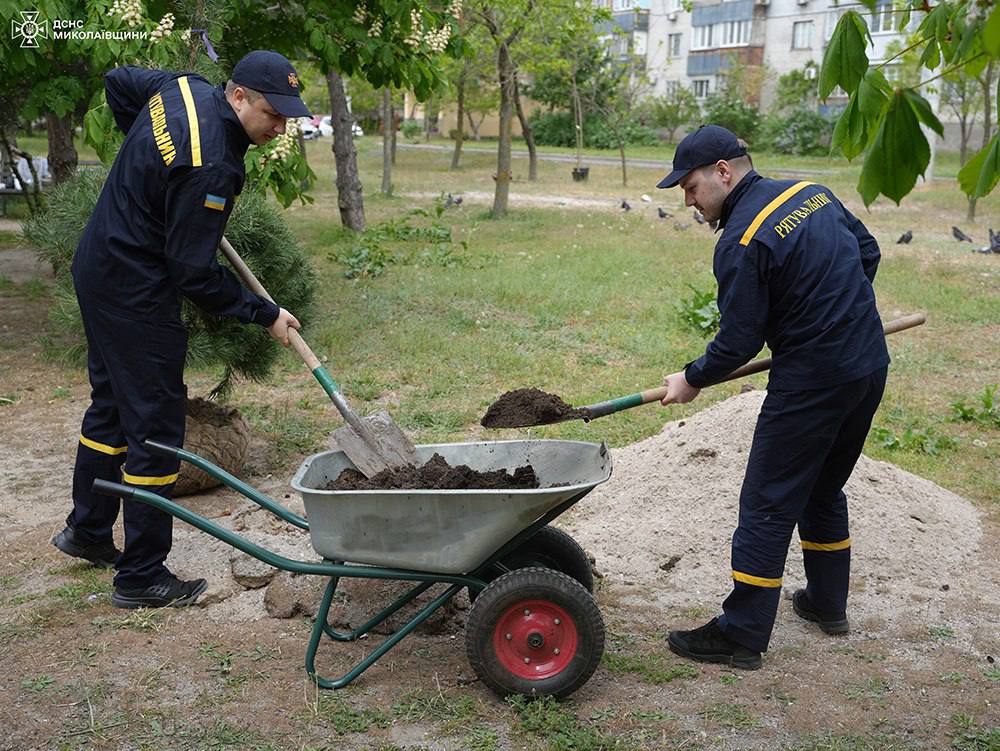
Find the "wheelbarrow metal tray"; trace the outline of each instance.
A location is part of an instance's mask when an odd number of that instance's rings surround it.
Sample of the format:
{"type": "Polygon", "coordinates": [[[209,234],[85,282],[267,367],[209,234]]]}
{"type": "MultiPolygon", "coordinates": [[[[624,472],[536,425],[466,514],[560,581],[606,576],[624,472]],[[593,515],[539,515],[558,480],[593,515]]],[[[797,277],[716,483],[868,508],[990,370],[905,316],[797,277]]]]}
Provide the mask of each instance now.
{"type": "Polygon", "coordinates": [[[550,510],[574,496],[581,496],[610,477],[612,466],[610,453],[604,444],[558,440],[514,440],[416,445],[418,460],[423,464],[437,452],[452,466],[464,464],[479,472],[503,469],[511,472],[527,463],[533,467],[542,487],[524,490],[325,490],[328,484],[353,465],[342,451],[326,451],[306,458],[296,473],[291,484],[303,496],[313,547],[323,558],[446,574],[464,574],[475,570],[495,551],[550,510]]]}

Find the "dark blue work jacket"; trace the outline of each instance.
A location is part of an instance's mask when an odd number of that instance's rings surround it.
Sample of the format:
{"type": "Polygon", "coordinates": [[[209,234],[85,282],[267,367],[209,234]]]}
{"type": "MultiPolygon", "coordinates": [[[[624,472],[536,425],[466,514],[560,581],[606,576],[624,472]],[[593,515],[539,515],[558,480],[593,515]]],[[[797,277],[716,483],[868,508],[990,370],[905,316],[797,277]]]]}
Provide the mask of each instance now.
{"type": "Polygon", "coordinates": [[[277,318],[278,306],[245,289],[231,272],[217,263],[217,249],[236,196],[240,193],[245,177],[243,160],[250,141],[222,89],[195,75],[127,67],[114,69],[105,76],[106,97],[118,125],[126,135],[74,257],[73,276],[77,292],[102,305],[118,309],[130,317],[146,320],[179,320],[182,294],[211,313],[268,326],[277,318]]]}
{"type": "Polygon", "coordinates": [[[689,365],[685,371],[688,382],[699,389],[715,382],[756,355],[766,343],[773,355],[768,388],[772,390],[801,390],[818,389],[859,379],[890,362],[872,286],[881,255],[876,241],[859,220],[851,214],[826,187],[808,182],[766,179],[751,170],[726,198],[720,220],[723,231],[715,249],[713,267],[717,281],[720,329],[703,356],[689,365]]]}

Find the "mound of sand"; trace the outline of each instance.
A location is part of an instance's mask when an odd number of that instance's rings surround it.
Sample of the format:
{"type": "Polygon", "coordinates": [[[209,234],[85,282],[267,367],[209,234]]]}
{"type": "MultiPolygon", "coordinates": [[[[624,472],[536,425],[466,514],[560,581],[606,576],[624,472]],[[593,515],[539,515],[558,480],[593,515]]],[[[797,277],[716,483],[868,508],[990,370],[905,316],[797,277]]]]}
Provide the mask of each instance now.
{"type": "MultiPolygon", "coordinates": [[[[597,568],[614,584],[636,585],[636,596],[665,608],[716,607],[731,589],[730,542],[737,523],[738,499],[756,420],[765,392],[753,391],[732,397],[683,420],[669,423],[656,436],[613,451],[614,470],[611,480],[596,489],[560,519],[560,524],[596,557],[597,568]]],[[[935,603],[939,592],[962,590],[969,569],[982,558],[980,514],[967,500],[891,464],[862,457],[846,487],[851,518],[852,558],[851,616],[910,617],[913,602],[935,603]]],[[[786,594],[805,582],[797,534],[793,534],[784,579],[786,594]]]]}

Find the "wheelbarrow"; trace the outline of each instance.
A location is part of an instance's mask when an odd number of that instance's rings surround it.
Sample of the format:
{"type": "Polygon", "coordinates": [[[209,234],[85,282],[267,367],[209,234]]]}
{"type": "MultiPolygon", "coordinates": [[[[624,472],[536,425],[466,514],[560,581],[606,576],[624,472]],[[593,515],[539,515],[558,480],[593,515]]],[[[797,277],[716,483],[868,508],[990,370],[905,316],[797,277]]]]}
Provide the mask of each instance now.
{"type": "Polygon", "coordinates": [[[348,685],[460,591],[468,587],[471,605],[465,630],[466,654],[477,676],[498,695],[567,696],[587,682],[602,657],[605,637],[604,622],[592,594],[593,578],[589,557],[570,535],[548,524],[610,477],[613,462],[605,444],[541,439],[417,445],[416,450],[420,464],[437,452],[453,466],[463,463],[478,471],[508,470],[530,463],[539,479],[540,488],[523,490],[327,490],[327,485],[353,464],[343,451],[326,451],[306,458],[291,481],[304,500],[306,518],[299,516],[266,495],[194,453],[147,440],[149,451],[189,462],[295,527],[309,532],[313,549],[323,560],[310,562],[295,560],[263,548],[168,499],[136,487],[95,479],[94,491],[150,504],[247,554],[283,571],[328,577],[305,655],[306,672],[321,689],[337,689],[348,685]],[[314,663],[323,635],[344,643],[359,639],[431,587],[441,584],[446,588],[339,679],[320,677],[314,663]],[[330,607],[341,577],[413,581],[415,586],[370,619],[346,632],[333,629],[329,622],[330,607]]]}

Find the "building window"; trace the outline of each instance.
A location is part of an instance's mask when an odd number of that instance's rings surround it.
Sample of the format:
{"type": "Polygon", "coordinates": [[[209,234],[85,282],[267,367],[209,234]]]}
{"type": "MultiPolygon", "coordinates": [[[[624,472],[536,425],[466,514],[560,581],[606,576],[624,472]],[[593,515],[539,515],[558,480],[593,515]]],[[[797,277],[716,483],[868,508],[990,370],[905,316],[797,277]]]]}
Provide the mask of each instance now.
{"type": "Polygon", "coordinates": [[[692,32],[692,43],[691,48],[692,50],[713,48],[713,31],[714,25],[706,25],[693,27],[692,32]]]}
{"type": "Polygon", "coordinates": [[[675,96],[680,88],[680,82],[676,80],[668,80],[664,82],[664,96],[671,97],[675,96]]]}
{"type": "Polygon", "coordinates": [[[635,0],[613,0],[612,5],[612,9],[616,12],[621,11],[625,11],[633,9],[635,5],[635,0]]]}
{"type": "Polygon", "coordinates": [[[692,89],[697,99],[704,99],[710,94],[710,79],[694,79],[692,82],[692,89]]]}
{"type": "Polygon", "coordinates": [[[668,35],[667,53],[668,59],[677,58],[681,56],[682,33],[673,33],[668,35]]]}
{"type": "Polygon", "coordinates": [[[895,18],[891,3],[878,4],[875,9],[871,14],[869,22],[869,26],[871,34],[880,33],[890,33],[894,31],[893,27],[895,18]]]}
{"type": "Polygon", "coordinates": [[[666,0],[666,8],[667,12],[679,12],[683,9],[682,0],[666,0]]]}
{"type": "Polygon", "coordinates": [[[733,21],[721,23],[721,38],[718,45],[724,47],[741,46],[749,45],[751,23],[748,19],[743,21],[733,21]]]}
{"type": "Polygon", "coordinates": [[[814,22],[810,21],[793,22],[793,28],[792,49],[810,49],[812,46],[812,41],[814,22]]]}

